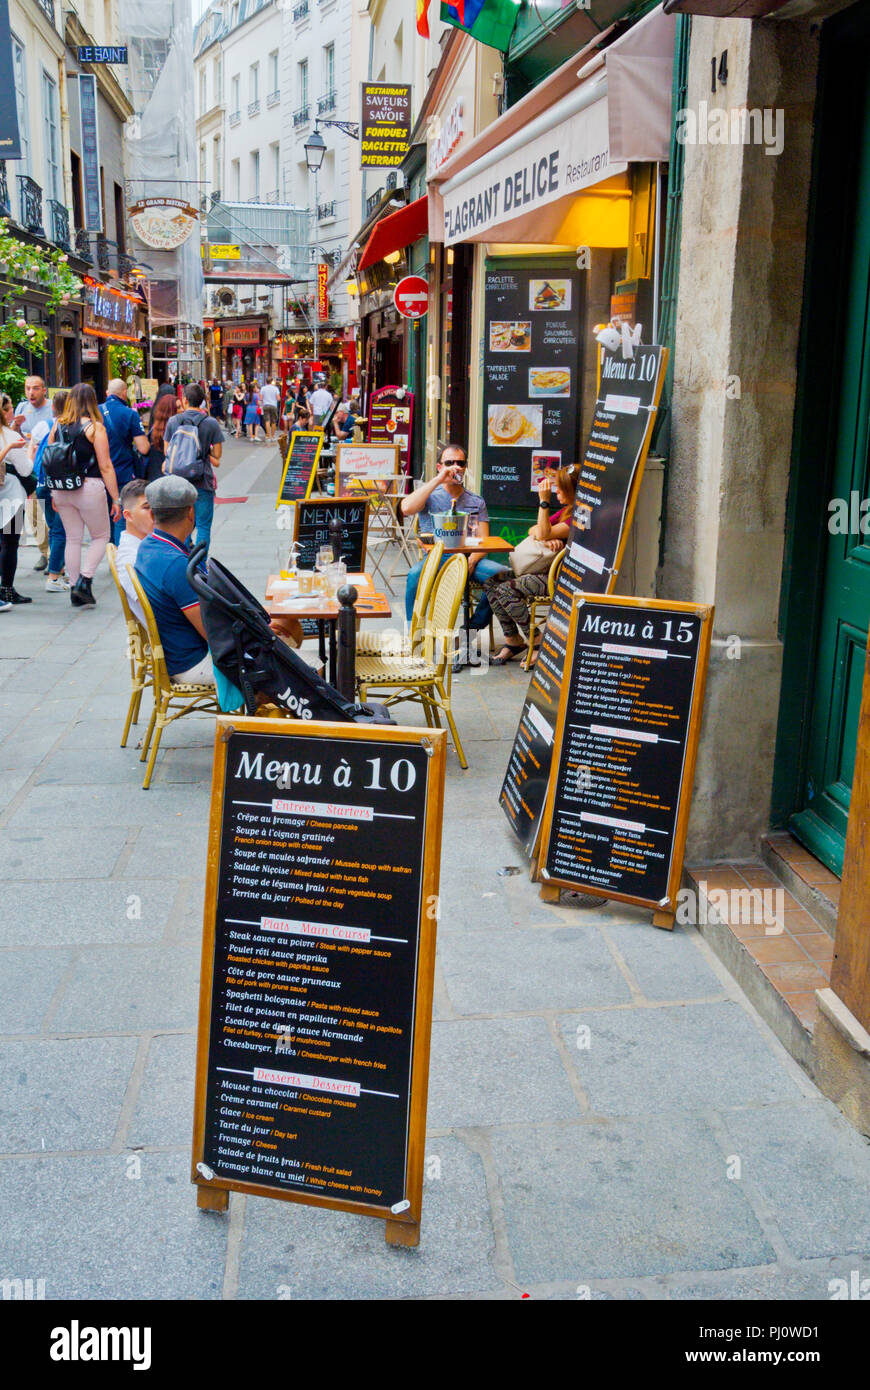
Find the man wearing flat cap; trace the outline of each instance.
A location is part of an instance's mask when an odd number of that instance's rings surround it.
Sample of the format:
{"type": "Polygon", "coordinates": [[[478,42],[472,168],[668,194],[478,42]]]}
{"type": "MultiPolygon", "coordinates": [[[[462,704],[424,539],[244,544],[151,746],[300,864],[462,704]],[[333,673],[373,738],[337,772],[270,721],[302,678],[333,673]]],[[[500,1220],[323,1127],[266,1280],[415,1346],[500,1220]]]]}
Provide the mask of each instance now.
{"type": "Polygon", "coordinates": [[[135,563],[135,570],[154,613],[170,679],[177,683],[214,683],[214,675],[205,635],[198,598],[187,577],[190,554],[189,538],[195,526],[196,486],[173,473],[156,478],[144,491],[154,519],[154,530],[140,542],[135,563]]]}

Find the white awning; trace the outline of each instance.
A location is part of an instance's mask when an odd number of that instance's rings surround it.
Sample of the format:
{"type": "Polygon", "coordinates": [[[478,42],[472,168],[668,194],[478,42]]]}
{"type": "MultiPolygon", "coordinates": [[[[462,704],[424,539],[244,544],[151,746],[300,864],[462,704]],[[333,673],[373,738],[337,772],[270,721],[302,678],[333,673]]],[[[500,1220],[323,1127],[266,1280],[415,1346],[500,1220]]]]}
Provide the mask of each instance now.
{"type": "Polygon", "coordinates": [[[576,194],[593,189],[626,172],[629,161],[667,161],[671,134],[671,81],[676,21],[658,8],[613,44],[571,73],[570,87],[566,92],[567,63],[524,100],[535,104],[536,114],[517,129],[516,111],[509,111],[484,131],[429,184],[429,239],[449,245],[470,241],[551,242],[576,194]],[[540,107],[551,87],[551,104],[540,107]],[[505,138],[498,140],[499,126],[505,138]]]}

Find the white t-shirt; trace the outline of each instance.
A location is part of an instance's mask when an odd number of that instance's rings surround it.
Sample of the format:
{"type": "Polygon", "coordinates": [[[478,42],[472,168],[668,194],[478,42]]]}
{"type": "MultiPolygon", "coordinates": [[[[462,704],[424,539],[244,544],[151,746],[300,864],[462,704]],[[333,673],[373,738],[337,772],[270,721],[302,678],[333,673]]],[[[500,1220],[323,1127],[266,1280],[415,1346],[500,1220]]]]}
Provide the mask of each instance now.
{"type": "MultiPolygon", "coordinates": [[[[28,457],[27,446],[11,449],[5,458],[6,468],[5,480],[0,484],[0,528],[7,527],[25,503],[26,493],[19,479],[9,466],[11,463],[18,472],[26,475],[32,472],[32,463],[28,457]]],[[[0,450],[11,442],[20,441],[21,435],[4,425],[0,429],[0,450]]]]}
{"type": "Polygon", "coordinates": [[[132,610],[139,621],[145,626],[145,616],[126,566],[134,567],[137,554],[140,543],[140,539],[125,529],[121,534],[117,548],[116,562],[119,580],[132,610]]]}
{"type": "Polygon", "coordinates": [[[280,394],[277,387],[271,384],[267,384],[262,387],[260,392],[263,405],[268,407],[277,408],[279,404],[280,394]]]}
{"type": "Polygon", "coordinates": [[[309,400],[310,405],[313,412],[316,416],[324,416],[333,403],[333,398],[330,392],[321,386],[310,395],[309,400]]]}

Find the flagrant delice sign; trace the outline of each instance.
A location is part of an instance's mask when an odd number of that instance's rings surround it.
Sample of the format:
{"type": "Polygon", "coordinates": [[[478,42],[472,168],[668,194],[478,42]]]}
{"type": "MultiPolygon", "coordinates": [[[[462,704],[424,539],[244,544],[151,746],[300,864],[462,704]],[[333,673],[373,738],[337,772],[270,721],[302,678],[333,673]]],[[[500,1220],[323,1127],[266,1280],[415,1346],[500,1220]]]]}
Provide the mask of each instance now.
{"type": "Polygon", "coordinates": [[[603,96],[590,106],[570,117],[474,177],[460,182],[447,181],[442,191],[444,212],[444,243],[448,245],[467,239],[499,223],[535,210],[559,198],[600,182],[627,169],[626,163],[612,163],[610,159],[607,98],[603,96]]]}

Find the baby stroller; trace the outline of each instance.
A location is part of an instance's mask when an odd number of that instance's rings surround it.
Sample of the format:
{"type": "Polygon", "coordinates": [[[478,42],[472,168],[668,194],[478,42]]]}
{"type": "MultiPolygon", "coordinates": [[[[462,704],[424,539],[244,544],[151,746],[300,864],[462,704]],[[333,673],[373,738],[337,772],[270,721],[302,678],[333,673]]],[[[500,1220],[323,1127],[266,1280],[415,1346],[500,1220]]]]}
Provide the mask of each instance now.
{"type": "Polygon", "coordinates": [[[258,696],[286,711],[288,717],[339,722],[394,724],[383,706],[354,703],[344,698],[337,689],[319,676],[289,645],[270,629],[268,613],[239,580],[212,556],[207,561],[207,575],[198,567],[206,554],[205,546],[197,546],[191,554],[186,577],[200,598],[200,610],[214,667],[243,694],[247,715],[257,714],[258,696]]]}

